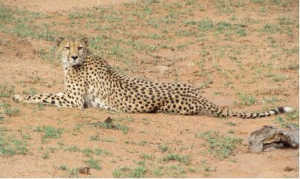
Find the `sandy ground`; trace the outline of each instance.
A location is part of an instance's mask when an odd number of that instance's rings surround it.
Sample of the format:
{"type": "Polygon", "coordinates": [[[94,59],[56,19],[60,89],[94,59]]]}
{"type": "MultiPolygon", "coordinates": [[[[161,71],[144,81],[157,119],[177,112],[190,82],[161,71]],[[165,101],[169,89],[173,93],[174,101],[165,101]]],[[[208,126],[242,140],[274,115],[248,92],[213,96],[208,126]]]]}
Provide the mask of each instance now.
{"type": "MultiPolygon", "coordinates": [[[[138,173],[138,167],[148,168],[146,172],[140,172],[142,177],[292,177],[299,177],[299,149],[288,149],[274,150],[258,154],[249,154],[247,138],[251,132],[265,125],[272,125],[283,127],[276,120],[276,116],[261,119],[247,120],[232,118],[225,120],[206,115],[192,116],[184,116],[164,114],[135,114],[117,113],[96,109],[59,109],[55,107],[47,106],[40,108],[36,105],[14,103],[11,98],[1,97],[1,103],[6,103],[21,110],[19,115],[9,117],[4,112],[0,113],[5,119],[0,122],[1,130],[7,135],[14,135],[18,138],[26,139],[28,151],[26,155],[0,156],[0,177],[116,177],[119,170],[126,177],[137,177],[131,173],[138,173]],[[203,145],[204,140],[194,136],[205,131],[214,131],[227,136],[242,138],[242,143],[236,146],[232,156],[221,160],[210,153],[207,145],[203,145]],[[93,123],[105,120],[107,117],[111,117],[121,124],[129,128],[128,133],[124,134],[121,130],[114,130],[93,127],[93,123]],[[43,142],[43,132],[38,132],[37,128],[43,126],[53,126],[64,131],[58,139],[51,139],[47,142],[43,142]],[[92,169],[89,175],[78,173],[77,168],[86,166],[91,157],[100,164],[101,169],[92,169]],[[163,157],[169,154],[177,154],[181,156],[190,156],[192,162],[186,165],[178,161],[162,161],[163,157]],[[102,149],[110,154],[99,155],[68,150],[72,145],[82,149],[102,149]],[[163,152],[158,146],[168,146],[167,152],[163,152]],[[90,140],[92,136],[99,136],[99,140],[90,140]]],[[[142,53],[133,54],[135,60],[134,64],[137,69],[126,71],[130,76],[141,77],[155,81],[166,82],[178,81],[184,83],[201,84],[210,73],[215,77],[212,83],[208,83],[209,87],[201,90],[204,96],[219,105],[242,111],[259,111],[265,107],[263,100],[265,96],[276,96],[279,101],[276,105],[288,105],[298,109],[299,83],[298,70],[282,70],[281,73],[290,77],[282,81],[269,81],[264,77],[253,81],[255,68],[266,71],[268,66],[263,59],[270,59],[275,50],[266,44],[264,35],[258,37],[250,34],[261,24],[254,24],[247,30],[250,35],[243,37],[238,37],[228,41],[214,38],[213,34],[206,35],[207,41],[194,43],[185,50],[163,49],[153,52],[151,58],[142,53]],[[242,48],[236,49],[244,61],[240,65],[233,65],[234,61],[227,58],[235,52],[226,52],[225,56],[216,59],[201,70],[208,74],[201,77],[199,67],[194,63],[201,57],[209,56],[217,52],[209,51],[210,45],[222,48],[242,44],[251,45],[251,48],[242,48]],[[239,99],[238,92],[258,95],[257,103],[246,107],[238,103],[239,99]],[[226,74],[213,65],[216,63],[230,75],[235,74],[230,83],[224,83],[228,80],[226,74]],[[215,94],[221,91],[221,95],[215,94]]],[[[38,53],[41,47],[46,48],[53,46],[53,42],[27,37],[21,37],[1,31],[0,36],[1,40],[0,47],[0,84],[15,87],[14,93],[21,94],[34,87],[37,92],[58,92],[64,90],[62,68],[59,62],[51,62],[41,59],[38,53]]],[[[11,8],[18,8],[48,14],[50,18],[34,22],[66,22],[67,13],[81,12],[86,8],[98,6],[116,8],[119,12],[128,10],[124,3],[140,3],[136,1],[122,0],[105,1],[97,0],[87,1],[67,0],[63,1],[43,0],[17,0],[0,2],[11,8]]],[[[272,36],[279,43],[284,44],[284,48],[298,48],[298,28],[295,24],[291,30],[295,33],[292,37],[285,34],[276,34],[272,36]]],[[[213,3],[204,0],[200,8],[205,7],[205,11],[198,11],[194,17],[209,17],[216,21],[231,18],[216,14],[213,3]]],[[[266,16],[260,17],[250,10],[246,12],[237,8],[235,13],[240,17],[250,17],[261,20],[260,23],[269,23],[277,13],[271,6],[266,16]]],[[[298,53],[292,53],[284,59],[278,57],[274,60],[272,72],[276,72],[291,63],[298,64],[298,53]]],[[[66,30],[61,30],[61,35],[76,31],[75,35],[82,34],[93,37],[98,31],[86,29],[77,33],[76,25],[66,30]]],[[[284,15],[298,19],[298,3],[293,1],[290,11],[284,11],[284,15]]],[[[111,65],[123,68],[130,66],[113,57],[107,58],[111,65]]],[[[138,32],[151,32],[151,28],[147,26],[133,29],[138,32]]],[[[177,44],[186,42],[194,37],[185,37],[171,43],[177,44]]],[[[160,43],[154,39],[141,39],[150,45],[160,43]]],[[[255,4],[247,4],[250,8],[257,9],[259,5],[255,4]]],[[[125,24],[123,29],[130,31],[132,26],[125,24]]],[[[103,37],[116,35],[103,32],[103,37]]],[[[129,38],[141,38],[137,35],[129,38]]],[[[298,123],[298,118],[291,122],[298,123]]],[[[59,30],[62,25],[54,28],[59,30]]]]}
{"type": "Polygon", "coordinates": [[[29,1],[23,0],[18,0],[14,1],[8,1],[0,2],[8,6],[17,7],[22,9],[26,9],[31,11],[53,13],[57,12],[76,11],[76,9],[86,8],[90,8],[96,6],[102,6],[102,7],[125,3],[128,2],[134,2],[137,0],[94,0],[82,1],[78,0],[70,1],[50,0],[42,1],[44,0],[33,0],[29,1]]]}

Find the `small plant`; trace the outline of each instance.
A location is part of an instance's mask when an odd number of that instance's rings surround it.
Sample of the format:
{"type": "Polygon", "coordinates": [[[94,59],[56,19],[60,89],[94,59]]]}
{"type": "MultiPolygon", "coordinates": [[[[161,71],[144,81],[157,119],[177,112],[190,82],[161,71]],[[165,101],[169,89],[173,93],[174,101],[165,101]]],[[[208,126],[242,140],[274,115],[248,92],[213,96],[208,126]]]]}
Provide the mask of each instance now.
{"type": "Polygon", "coordinates": [[[265,4],[266,2],[266,0],[251,0],[252,3],[259,4],[265,4]]]}
{"type": "Polygon", "coordinates": [[[272,76],[270,79],[275,82],[283,82],[289,78],[289,77],[282,75],[274,75],[276,76],[272,76]]]}
{"type": "Polygon", "coordinates": [[[44,104],[40,104],[39,102],[38,106],[38,110],[44,110],[45,108],[44,104]]]}
{"type": "Polygon", "coordinates": [[[93,154],[93,150],[89,148],[86,148],[81,151],[85,156],[91,156],[93,154]]]}
{"type": "Polygon", "coordinates": [[[177,161],[181,163],[184,163],[186,165],[190,165],[191,163],[191,159],[190,155],[186,155],[182,156],[171,154],[167,154],[169,155],[164,156],[162,160],[165,161],[177,161]]]}
{"type": "Polygon", "coordinates": [[[27,154],[28,150],[27,148],[27,144],[26,140],[22,139],[22,140],[15,139],[17,138],[13,135],[6,136],[3,132],[0,132],[0,156],[8,156],[19,155],[23,155],[27,154]]]}
{"type": "Polygon", "coordinates": [[[238,143],[239,145],[242,141],[242,139],[234,137],[225,136],[221,135],[217,132],[213,132],[209,131],[195,135],[199,138],[206,140],[205,141],[204,145],[208,146],[208,148],[209,152],[219,159],[221,160],[226,158],[232,155],[234,149],[235,149],[238,143]]]}
{"type": "Polygon", "coordinates": [[[26,91],[21,92],[25,95],[36,95],[37,93],[36,94],[36,89],[35,88],[31,88],[27,91],[26,91]]]}
{"type": "Polygon", "coordinates": [[[252,105],[256,103],[256,99],[255,96],[247,95],[243,93],[238,93],[238,95],[241,101],[241,104],[244,106],[248,106],[252,105]]]}
{"type": "Polygon", "coordinates": [[[66,150],[64,151],[75,152],[80,152],[81,151],[79,147],[75,146],[71,146],[69,147],[63,150],[66,150]]]}
{"type": "Polygon", "coordinates": [[[275,118],[275,122],[278,123],[281,127],[286,128],[291,125],[295,127],[298,127],[298,124],[296,123],[291,122],[287,120],[280,116],[278,116],[275,118]]]}
{"type": "Polygon", "coordinates": [[[199,84],[199,88],[202,89],[209,88],[212,83],[213,85],[213,80],[209,79],[208,79],[203,82],[204,83],[199,84]]]}
{"type": "Polygon", "coordinates": [[[225,123],[231,126],[236,126],[236,122],[235,124],[233,121],[229,121],[225,123]]]}
{"type": "Polygon", "coordinates": [[[0,115],[0,123],[4,121],[4,117],[0,115]]]}
{"type": "Polygon", "coordinates": [[[90,166],[88,167],[95,169],[99,171],[100,169],[101,171],[101,167],[97,161],[92,158],[89,159],[84,162],[88,165],[90,166]]]}
{"type": "Polygon", "coordinates": [[[207,18],[206,19],[202,19],[202,20],[198,22],[198,29],[205,32],[211,30],[213,27],[213,21],[207,18]]]}
{"type": "Polygon", "coordinates": [[[0,97],[11,97],[12,95],[13,93],[14,95],[14,87],[12,86],[0,85],[0,97]]]}
{"type": "Polygon", "coordinates": [[[143,146],[144,146],[149,142],[142,140],[138,143],[138,145],[143,146]]]}
{"type": "Polygon", "coordinates": [[[101,156],[112,155],[112,153],[105,150],[96,148],[97,149],[94,149],[93,153],[98,156],[101,156]]]}
{"type": "Polygon", "coordinates": [[[118,124],[113,124],[111,121],[110,123],[104,122],[95,122],[97,123],[93,123],[91,124],[95,127],[99,127],[109,129],[120,130],[125,134],[127,134],[129,130],[129,128],[127,126],[123,125],[116,123],[118,124]]]}
{"type": "Polygon", "coordinates": [[[44,154],[43,152],[42,158],[45,159],[49,159],[49,152],[47,150],[44,154]]]}
{"type": "Polygon", "coordinates": [[[287,113],[286,115],[286,119],[289,120],[299,120],[299,112],[295,110],[295,111],[291,113],[287,113]]]}
{"type": "Polygon", "coordinates": [[[147,168],[144,166],[138,166],[134,168],[123,167],[119,167],[119,168],[114,170],[113,173],[113,177],[120,178],[141,178],[145,177],[146,171],[147,173],[147,168]]]}
{"type": "Polygon", "coordinates": [[[275,24],[267,24],[265,25],[264,26],[262,30],[261,28],[261,32],[274,34],[275,33],[283,33],[284,31],[279,25],[275,24]]]}
{"type": "Polygon", "coordinates": [[[162,152],[166,152],[168,150],[168,146],[164,145],[159,145],[158,147],[161,151],[162,152]]]}
{"type": "Polygon", "coordinates": [[[20,113],[20,109],[18,108],[5,108],[4,112],[7,116],[11,117],[18,116],[20,113]]]}
{"type": "Polygon", "coordinates": [[[76,123],[78,124],[74,124],[76,125],[74,126],[72,134],[74,135],[78,135],[81,131],[81,129],[83,126],[83,124],[81,123],[76,123]]]}
{"type": "Polygon", "coordinates": [[[74,168],[70,170],[69,171],[70,174],[69,174],[71,178],[73,178],[77,177],[78,179],[79,171],[77,168],[75,170],[74,168]]]}
{"type": "Polygon", "coordinates": [[[49,142],[49,139],[58,139],[60,138],[62,133],[63,133],[63,130],[62,129],[58,129],[51,126],[44,126],[42,127],[38,127],[34,129],[34,131],[39,132],[44,132],[44,135],[42,137],[42,143],[49,142]]]}
{"type": "Polygon", "coordinates": [[[44,49],[40,49],[38,52],[39,57],[42,59],[47,60],[51,62],[53,62],[55,59],[55,54],[56,48],[54,47],[52,47],[46,50],[44,49]]]}
{"type": "Polygon", "coordinates": [[[187,173],[183,166],[181,165],[172,165],[166,168],[166,173],[170,176],[176,178],[174,177],[178,178],[184,176],[182,175],[187,173]]]}
{"type": "Polygon", "coordinates": [[[287,125],[287,124],[284,119],[280,116],[278,116],[275,118],[275,122],[280,124],[282,127],[286,127],[287,125]]]}
{"type": "Polygon", "coordinates": [[[130,177],[136,178],[140,178],[145,176],[144,175],[147,171],[147,169],[143,166],[137,166],[139,167],[134,168],[132,172],[130,177]]]}
{"type": "Polygon", "coordinates": [[[226,133],[230,134],[234,134],[236,132],[234,130],[230,130],[226,133]]]}
{"type": "Polygon", "coordinates": [[[154,167],[152,170],[152,172],[155,176],[156,177],[161,177],[163,174],[163,167],[154,167]]]}
{"type": "Polygon", "coordinates": [[[67,170],[68,169],[66,165],[62,165],[58,168],[62,170],[67,170]]]}
{"type": "Polygon", "coordinates": [[[141,154],[140,157],[141,158],[144,160],[151,160],[155,157],[153,155],[141,154]]]}
{"type": "Polygon", "coordinates": [[[280,25],[289,25],[293,24],[292,20],[288,17],[279,17],[278,20],[280,25]]]}
{"type": "Polygon", "coordinates": [[[61,130],[63,129],[58,129],[51,126],[44,126],[42,130],[43,130],[44,134],[43,138],[47,139],[48,138],[58,139],[60,138],[63,131],[61,130]]]}
{"type": "Polygon", "coordinates": [[[117,141],[113,138],[109,138],[111,137],[106,138],[104,137],[100,137],[97,135],[93,136],[90,136],[89,139],[91,141],[96,141],[107,142],[111,142],[115,143],[117,141]]]}

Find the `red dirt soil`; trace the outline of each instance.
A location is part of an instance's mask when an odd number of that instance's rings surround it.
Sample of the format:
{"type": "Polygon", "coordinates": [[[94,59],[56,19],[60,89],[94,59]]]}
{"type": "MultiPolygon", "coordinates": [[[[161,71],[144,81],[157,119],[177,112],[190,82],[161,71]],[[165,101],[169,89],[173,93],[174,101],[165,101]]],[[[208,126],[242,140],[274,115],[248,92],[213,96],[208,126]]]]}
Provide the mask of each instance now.
{"type": "MultiPolygon", "coordinates": [[[[183,156],[190,155],[192,164],[185,166],[186,172],[178,173],[165,170],[163,177],[283,177],[299,177],[299,149],[282,149],[256,154],[249,153],[247,139],[248,135],[253,131],[265,125],[281,126],[275,122],[276,116],[250,120],[246,120],[235,118],[221,119],[204,114],[197,116],[184,116],[164,114],[137,114],[115,113],[104,110],[94,109],[62,109],[45,105],[44,110],[39,110],[37,105],[14,103],[11,98],[1,98],[12,106],[21,109],[21,114],[14,117],[5,117],[5,121],[0,126],[6,128],[7,132],[17,135],[30,134],[29,145],[29,152],[25,155],[0,156],[0,177],[67,177],[71,176],[86,177],[113,177],[113,171],[125,166],[131,168],[137,167],[142,154],[151,155],[152,159],[146,161],[148,171],[144,177],[156,177],[153,172],[148,172],[160,167],[166,167],[179,164],[174,161],[167,162],[159,160],[169,152],[183,156]],[[203,146],[203,140],[194,136],[205,131],[215,131],[221,134],[242,138],[242,143],[237,146],[233,155],[221,161],[209,153],[207,146],[203,146]],[[91,175],[80,174],[72,175],[70,169],[87,166],[85,161],[92,157],[86,156],[81,152],[70,152],[63,150],[71,146],[76,146],[81,149],[88,148],[100,148],[113,154],[102,156],[94,156],[93,158],[99,162],[101,170],[91,169],[91,175]],[[129,128],[128,134],[124,134],[121,130],[114,130],[92,127],[92,123],[104,120],[108,117],[119,119],[121,123],[129,128]],[[42,134],[33,130],[40,126],[53,126],[64,130],[61,138],[51,140],[47,143],[41,143],[42,134]],[[97,141],[89,141],[90,136],[98,136],[103,139],[113,139],[113,142],[97,141]],[[157,147],[161,145],[168,146],[168,150],[165,154],[157,147]],[[56,148],[53,152],[49,152],[49,158],[44,159],[44,155],[51,147],[56,148]],[[189,168],[195,168],[200,170],[196,172],[187,172],[189,168]],[[59,169],[62,165],[67,166],[67,170],[59,169]],[[80,130],[76,130],[77,124],[81,125],[80,130]],[[212,170],[204,169],[208,165],[212,170]],[[230,129],[235,133],[229,134],[230,129]]],[[[15,93],[19,94],[33,86],[39,92],[59,92],[64,90],[62,66],[58,63],[50,63],[41,59],[37,54],[40,47],[54,46],[53,43],[37,39],[17,37],[0,31],[0,39],[4,39],[0,45],[0,85],[15,86],[15,93]]],[[[290,80],[272,86],[272,82],[257,81],[252,85],[251,81],[254,74],[247,74],[233,82],[229,88],[221,88],[227,78],[223,77],[215,79],[209,87],[201,90],[204,96],[219,105],[230,107],[235,110],[260,111],[265,105],[261,102],[265,94],[271,94],[282,100],[276,105],[287,105],[298,108],[299,104],[298,77],[298,71],[287,71],[290,80]],[[258,95],[258,104],[244,107],[235,103],[238,99],[237,91],[258,95]],[[222,95],[213,95],[217,90],[222,91],[222,95]]],[[[169,49],[163,49],[153,55],[160,56],[158,64],[152,62],[138,63],[136,72],[125,72],[131,76],[142,77],[155,81],[166,82],[178,81],[183,83],[200,84],[204,78],[199,77],[199,68],[194,63],[201,48],[215,42],[209,41],[202,44],[191,45],[186,51],[173,51],[169,49]],[[168,66],[167,59],[177,58],[173,66],[168,66]],[[172,73],[177,69],[177,74],[172,73]]],[[[75,0],[56,1],[50,0],[18,0],[16,1],[4,1],[3,4],[13,8],[17,7],[23,9],[51,14],[73,12],[80,9],[96,6],[114,6],[118,7],[129,0],[108,1],[95,0],[86,2],[75,0]]],[[[241,50],[248,62],[243,64],[246,71],[254,64],[260,62],[261,54],[265,58],[269,57],[268,47],[251,54],[249,49],[241,50]]],[[[263,42],[259,37],[246,36],[234,41],[221,41],[217,43],[220,47],[242,43],[258,46],[263,42]]],[[[221,58],[214,61],[224,70],[239,70],[243,73],[238,67],[221,58]]],[[[222,20],[221,16],[215,16],[212,3],[205,1],[206,15],[214,20],[222,20]]],[[[298,47],[298,31],[292,39],[279,33],[278,38],[288,42],[294,46],[298,47]]],[[[114,60],[108,59],[111,65],[122,68],[122,64],[114,60]]],[[[244,13],[240,9],[235,12],[245,17],[251,15],[249,11],[244,13]]],[[[291,60],[297,59],[299,54],[290,55],[291,60]]],[[[209,67],[205,67],[206,72],[217,71],[209,67]]],[[[298,11],[297,7],[290,12],[294,16],[298,11]]],[[[268,21],[269,16],[264,16],[265,21],[268,21]]],[[[277,12],[269,11],[270,15],[277,12]]],[[[151,40],[145,40],[150,44],[151,40]]]]}

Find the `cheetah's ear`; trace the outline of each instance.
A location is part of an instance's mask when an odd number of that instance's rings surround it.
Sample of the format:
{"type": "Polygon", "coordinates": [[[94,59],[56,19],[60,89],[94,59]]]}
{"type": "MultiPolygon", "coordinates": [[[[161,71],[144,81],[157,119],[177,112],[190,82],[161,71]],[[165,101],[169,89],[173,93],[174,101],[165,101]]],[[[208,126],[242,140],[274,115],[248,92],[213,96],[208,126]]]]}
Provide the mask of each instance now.
{"type": "Polygon", "coordinates": [[[88,46],[88,38],[87,37],[83,37],[82,39],[81,37],[81,41],[87,46],[88,46]]]}
{"type": "Polygon", "coordinates": [[[56,44],[58,48],[64,39],[63,37],[57,37],[55,40],[55,44],[56,44]]]}

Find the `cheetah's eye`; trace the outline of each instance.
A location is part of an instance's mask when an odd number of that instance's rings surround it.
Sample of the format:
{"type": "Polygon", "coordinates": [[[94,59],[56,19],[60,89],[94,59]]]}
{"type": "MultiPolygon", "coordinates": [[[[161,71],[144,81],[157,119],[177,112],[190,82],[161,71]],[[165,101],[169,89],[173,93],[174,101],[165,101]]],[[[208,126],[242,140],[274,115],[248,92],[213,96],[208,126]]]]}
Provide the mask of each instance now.
{"type": "Polygon", "coordinates": [[[68,50],[70,50],[70,47],[64,47],[68,50]]]}
{"type": "Polygon", "coordinates": [[[82,47],[78,47],[78,50],[82,50],[84,48],[82,47]]]}

